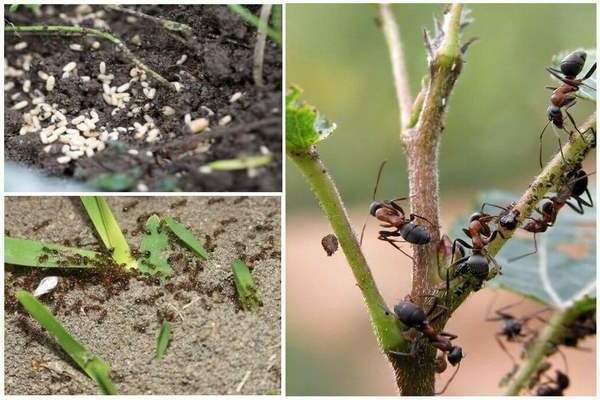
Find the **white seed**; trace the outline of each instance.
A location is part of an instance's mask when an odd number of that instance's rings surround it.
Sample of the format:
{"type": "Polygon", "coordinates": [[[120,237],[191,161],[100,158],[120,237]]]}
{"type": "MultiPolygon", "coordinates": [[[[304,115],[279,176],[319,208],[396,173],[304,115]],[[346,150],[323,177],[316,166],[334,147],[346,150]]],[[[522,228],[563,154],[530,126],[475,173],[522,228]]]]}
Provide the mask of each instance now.
{"type": "Polygon", "coordinates": [[[106,74],[106,66],[105,62],[102,61],[99,66],[99,70],[102,75],[106,74]]]}
{"type": "Polygon", "coordinates": [[[13,105],[12,109],[15,110],[19,110],[24,108],[29,104],[27,100],[24,100],[20,102],[13,105]]]}
{"type": "Polygon", "coordinates": [[[43,71],[38,71],[37,73],[40,78],[45,81],[46,80],[48,79],[49,75],[43,71]]]}
{"type": "Polygon", "coordinates": [[[56,80],[54,76],[50,75],[46,81],[46,90],[49,92],[51,92],[54,88],[56,80]]]}
{"type": "Polygon", "coordinates": [[[143,117],[146,122],[150,124],[154,124],[154,123],[153,119],[148,115],[146,113],[143,117]]]}
{"type": "Polygon", "coordinates": [[[60,164],[65,164],[71,161],[71,157],[69,156],[62,156],[57,158],[57,162],[60,164]]]}
{"type": "Polygon", "coordinates": [[[139,34],[136,34],[133,38],[132,36],[131,42],[136,45],[141,45],[141,38],[139,34]]]}
{"type": "Polygon", "coordinates": [[[157,89],[148,87],[149,88],[144,88],[143,91],[146,97],[150,99],[153,99],[156,93],[156,90],[157,89]]]}
{"type": "Polygon", "coordinates": [[[240,99],[243,95],[243,93],[241,92],[235,92],[231,97],[229,101],[231,102],[229,103],[233,103],[240,99]]]}
{"type": "Polygon", "coordinates": [[[183,85],[181,83],[177,82],[171,82],[177,93],[178,92],[183,88],[183,85]]]}
{"type": "Polygon", "coordinates": [[[54,129],[54,134],[59,135],[63,133],[65,133],[67,128],[64,126],[60,127],[58,127],[55,131],[54,129]]]}
{"type": "Polygon", "coordinates": [[[138,150],[134,149],[130,149],[129,151],[128,149],[128,153],[132,155],[138,155],[139,151],[138,153],[138,150]]]}
{"type": "Polygon", "coordinates": [[[94,122],[98,122],[99,120],[99,116],[95,110],[93,108],[90,112],[90,116],[92,117],[92,121],[94,122]]]}
{"type": "Polygon", "coordinates": [[[117,93],[121,93],[127,91],[129,88],[129,83],[125,83],[117,88],[117,93]]]}
{"type": "Polygon", "coordinates": [[[79,78],[82,80],[80,81],[84,82],[88,82],[92,79],[88,76],[83,76],[79,78]]]}
{"type": "Polygon", "coordinates": [[[63,72],[62,76],[61,74],[61,79],[66,79],[70,77],[70,72],[63,72]]]}
{"type": "Polygon", "coordinates": [[[88,157],[92,157],[94,154],[94,153],[93,149],[89,148],[88,147],[85,151],[86,156],[88,157]]]}
{"type": "MultiPolygon", "coordinates": [[[[33,105],[37,105],[41,104],[44,100],[44,98],[42,95],[41,97],[37,97],[32,99],[32,103],[33,105]]],[[[39,110],[36,110],[36,113],[39,114],[39,110]]]]}
{"type": "Polygon", "coordinates": [[[43,149],[45,153],[50,153],[50,152],[52,149],[52,145],[48,145],[43,148],[43,149]]]}
{"type": "Polygon", "coordinates": [[[79,130],[74,128],[67,128],[66,130],[67,134],[72,135],[79,135],[79,130]]]}
{"type": "Polygon", "coordinates": [[[35,290],[33,294],[34,297],[38,297],[51,291],[57,286],[58,282],[58,277],[56,276],[49,276],[44,278],[40,281],[40,282],[38,286],[35,290]]]}
{"type": "Polygon", "coordinates": [[[22,88],[25,93],[29,93],[31,86],[31,81],[29,80],[25,80],[23,84],[22,88]]]}
{"type": "Polygon", "coordinates": [[[18,51],[23,50],[26,48],[27,48],[28,44],[27,42],[20,42],[15,45],[14,44],[14,49],[18,51]]]}
{"type": "Polygon", "coordinates": [[[201,106],[200,108],[206,111],[209,117],[214,115],[214,111],[209,108],[205,106],[201,106]]]}
{"type": "Polygon", "coordinates": [[[185,54],[184,54],[180,57],[181,58],[177,60],[176,64],[178,65],[182,65],[187,60],[188,56],[185,54]]]}
{"type": "Polygon", "coordinates": [[[72,50],[75,51],[82,51],[83,49],[83,47],[79,44],[72,44],[68,47],[72,50]]]}
{"type": "Polygon", "coordinates": [[[263,155],[267,155],[271,154],[270,150],[265,146],[263,145],[260,146],[260,151],[263,155]]]}
{"type": "Polygon", "coordinates": [[[229,115],[226,115],[219,120],[219,124],[220,126],[224,126],[230,123],[232,119],[233,118],[229,115]]]}
{"type": "Polygon", "coordinates": [[[192,133],[199,133],[205,130],[209,125],[209,120],[205,118],[199,118],[189,122],[188,125],[192,133]]]}
{"type": "Polygon", "coordinates": [[[81,115],[71,120],[71,124],[76,125],[77,125],[81,123],[85,120],[85,116],[83,115],[81,115]]]}
{"type": "Polygon", "coordinates": [[[167,116],[171,116],[175,114],[175,109],[169,106],[164,106],[166,107],[163,107],[161,111],[162,111],[163,115],[167,116]]]}
{"type": "Polygon", "coordinates": [[[191,122],[191,114],[188,113],[184,115],[184,121],[187,125],[188,124],[191,122]]]}
{"type": "Polygon", "coordinates": [[[92,43],[91,47],[96,50],[100,48],[100,42],[96,41],[92,43]]]}
{"type": "Polygon", "coordinates": [[[84,123],[81,123],[77,125],[76,126],[79,131],[85,132],[91,129],[84,123]]]}
{"type": "Polygon", "coordinates": [[[66,72],[70,72],[74,70],[77,66],[76,62],[71,62],[69,63],[63,67],[63,71],[66,72]]]}
{"type": "Polygon", "coordinates": [[[10,81],[7,81],[4,86],[4,90],[7,92],[13,89],[15,85],[14,82],[10,81]]]}
{"type": "Polygon", "coordinates": [[[15,100],[21,96],[22,94],[19,92],[16,93],[11,96],[11,100],[15,100]]]}

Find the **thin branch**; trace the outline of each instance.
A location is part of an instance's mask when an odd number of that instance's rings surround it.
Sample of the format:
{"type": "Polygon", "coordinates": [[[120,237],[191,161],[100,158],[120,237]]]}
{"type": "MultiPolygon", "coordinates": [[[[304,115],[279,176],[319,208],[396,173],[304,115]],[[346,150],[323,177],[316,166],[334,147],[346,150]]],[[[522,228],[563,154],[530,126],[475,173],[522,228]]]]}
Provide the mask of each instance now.
{"type": "Polygon", "coordinates": [[[258,26],[258,30],[254,52],[253,76],[255,83],[258,87],[264,87],[263,76],[264,55],[266,42],[268,22],[271,13],[272,5],[268,4],[264,4],[261,8],[259,25],[258,26]]]}
{"type": "Polygon", "coordinates": [[[389,4],[380,4],[379,8],[382,27],[389,51],[396,91],[396,95],[398,103],[400,120],[401,126],[403,130],[409,125],[413,101],[412,99],[408,74],[406,68],[404,55],[398,27],[389,4]]]}
{"type": "Polygon", "coordinates": [[[553,350],[558,343],[561,343],[563,338],[568,332],[568,327],[580,316],[589,312],[585,307],[581,307],[580,303],[589,302],[589,298],[584,298],[570,307],[554,314],[539,336],[535,340],[531,345],[530,349],[527,353],[527,360],[521,364],[514,376],[507,390],[506,395],[511,396],[517,396],[528,384],[541,363],[553,350]]]}
{"type": "Polygon", "coordinates": [[[332,226],[356,280],[359,288],[367,305],[373,327],[380,346],[384,350],[396,350],[402,348],[406,345],[406,340],[403,336],[399,325],[394,316],[386,313],[385,302],[377,287],[366,260],[351,226],[345,209],[338,191],[333,181],[314,148],[306,152],[296,152],[288,151],[288,155],[302,172],[332,226]]]}
{"type": "Polygon", "coordinates": [[[161,26],[168,31],[180,33],[186,37],[191,37],[193,33],[193,29],[188,25],[167,19],[161,18],[146,14],[142,12],[132,9],[118,5],[105,5],[104,7],[112,11],[120,12],[136,16],[140,18],[146,19],[151,21],[161,26]]]}
{"type": "Polygon", "coordinates": [[[163,85],[173,90],[177,90],[169,81],[153,70],[145,64],[131,52],[121,39],[107,32],[91,28],[78,27],[74,26],[31,25],[33,26],[4,26],[5,33],[26,33],[40,35],[57,35],[68,36],[72,35],[93,36],[110,42],[117,46],[137,67],[145,71],[151,77],[163,85]]]}

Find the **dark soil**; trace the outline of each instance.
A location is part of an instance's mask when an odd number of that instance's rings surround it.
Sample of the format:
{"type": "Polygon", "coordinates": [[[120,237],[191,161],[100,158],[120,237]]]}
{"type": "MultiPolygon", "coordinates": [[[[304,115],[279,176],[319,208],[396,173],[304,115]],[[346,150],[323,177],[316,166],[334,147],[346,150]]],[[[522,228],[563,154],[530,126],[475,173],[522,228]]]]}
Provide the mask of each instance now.
{"type": "MultiPolygon", "coordinates": [[[[174,272],[172,279],[162,281],[125,272],[116,265],[87,270],[61,270],[5,266],[5,394],[97,394],[99,388],[73,362],[52,337],[24,311],[13,295],[18,288],[33,291],[44,276],[59,276],[59,283],[55,290],[40,297],[70,332],[111,366],[113,380],[122,394],[278,394],[280,387],[280,209],[279,198],[259,197],[246,198],[114,197],[107,200],[133,249],[140,244],[144,223],[150,214],[175,217],[188,226],[210,252],[210,259],[204,262],[179,245],[173,244],[169,260],[174,272]],[[263,304],[256,313],[242,311],[236,295],[230,265],[237,258],[244,259],[251,268],[263,304]],[[172,339],[164,358],[159,362],[153,359],[158,332],[164,319],[171,321],[172,339]]],[[[90,223],[77,198],[53,197],[13,197],[6,200],[6,230],[12,236],[96,249],[97,241],[90,223]]]]}
{"type": "MultiPolygon", "coordinates": [[[[6,35],[5,56],[9,65],[14,65],[18,57],[29,52],[33,57],[31,69],[19,78],[9,78],[16,83],[16,88],[5,94],[5,145],[6,159],[38,168],[50,175],[71,177],[91,183],[98,177],[107,174],[126,173],[129,181],[121,190],[180,191],[281,191],[281,136],[282,68],[281,47],[268,39],[265,57],[265,86],[257,89],[251,76],[256,29],[242,21],[239,16],[223,5],[145,5],[129,7],[147,14],[187,24],[193,28],[193,38],[181,42],[157,24],[139,18],[135,24],[127,21],[128,14],[108,10],[102,18],[110,27],[112,33],[121,38],[135,55],[169,81],[182,83],[186,88],[178,93],[153,83],[157,93],[147,114],[153,118],[162,134],[160,142],[147,143],[125,134],[105,150],[89,158],[84,157],[66,164],[56,163],[57,152],[45,153],[38,133],[19,134],[23,110],[16,111],[9,108],[16,102],[9,97],[20,90],[25,79],[32,80],[32,89],[44,87],[44,81],[36,75],[40,69],[57,77],[56,88],[46,96],[46,103],[56,103],[67,110],[67,118],[71,119],[92,108],[100,115],[100,124],[109,127],[127,126],[134,122],[124,112],[111,116],[112,107],[103,101],[101,84],[93,80],[85,84],[77,78],[60,79],[63,67],[71,61],[77,62],[79,75],[97,76],[100,61],[104,61],[109,72],[115,75],[114,82],[123,83],[128,81],[132,63],[108,42],[100,40],[101,46],[97,51],[72,51],[68,45],[77,43],[87,46],[96,38],[25,35],[6,35]],[[274,157],[268,166],[260,168],[255,176],[247,171],[214,171],[209,174],[199,172],[200,167],[212,161],[258,155],[266,148],[274,157]],[[184,122],[184,115],[190,113],[194,118],[207,117],[210,121],[211,132],[192,134],[184,122]],[[174,116],[166,117],[160,111],[167,105],[176,110],[174,116]],[[27,49],[15,52],[13,45],[23,41],[28,43],[27,49]],[[221,128],[217,121],[229,114],[233,120],[221,128]],[[245,93],[239,100],[230,104],[230,97],[237,92],[245,93]],[[184,53],[189,57],[183,65],[175,65],[184,53]],[[129,148],[139,150],[139,155],[133,156],[128,153],[129,148]],[[132,40],[138,34],[142,42],[137,46],[132,40]],[[204,106],[215,112],[211,117],[204,106]]],[[[17,25],[48,24],[65,25],[59,14],[75,15],[75,6],[42,6],[40,16],[23,8],[14,13],[5,8],[6,22],[17,25]],[[48,7],[55,9],[51,16],[48,7]]],[[[128,108],[148,102],[140,93],[128,103],[128,108]]],[[[260,6],[248,6],[257,15],[260,6]]],[[[102,6],[92,5],[95,12],[102,6]]]]}

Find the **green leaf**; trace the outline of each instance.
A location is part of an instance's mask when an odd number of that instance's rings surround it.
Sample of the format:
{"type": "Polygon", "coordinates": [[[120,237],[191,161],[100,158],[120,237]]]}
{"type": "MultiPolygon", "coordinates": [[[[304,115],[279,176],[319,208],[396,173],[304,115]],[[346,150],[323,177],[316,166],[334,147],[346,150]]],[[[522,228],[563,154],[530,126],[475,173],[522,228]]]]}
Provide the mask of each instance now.
{"type": "Polygon", "coordinates": [[[247,265],[242,261],[238,260],[233,263],[232,267],[234,276],[234,280],[240,303],[242,307],[245,311],[256,311],[262,304],[253,278],[247,265]]]}
{"type": "Polygon", "coordinates": [[[88,250],[68,247],[60,245],[33,240],[5,237],[4,243],[5,245],[5,263],[9,264],[33,267],[49,267],[72,268],[94,268],[93,262],[100,254],[96,252],[88,250]]]}
{"type": "Polygon", "coordinates": [[[103,197],[97,196],[80,196],[81,200],[95,228],[105,247],[112,252],[112,256],[117,264],[124,264],[127,269],[136,268],[137,264],[131,254],[129,246],[107,202],[103,197]]]}
{"type": "Polygon", "coordinates": [[[138,181],[141,175],[141,170],[137,168],[132,172],[103,173],[98,175],[89,181],[90,185],[91,185],[105,191],[126,191],[134,187],[138,181]]]}
{"type": "MultiPolygon", "coordinates": [[[[596,72],[594,72],[591,77],[584,82],[588,87],[582,85],[576,93],[578,98],[591,101],[596,102],[596,72]]],[[[579,77],[583,77],[596,61],[596,49],[576,49],[585,51],[587,54],[586,62],[579,77]]],[[[569,50],[567,51],[563,51],[556,55],[552,59],[553,68],[554,67],[560,70],[560,61],[575,50],[569,50]]],[[[552,76],[553,79],[559,81],[554,77],[552,76]]]]}
{"type": "Polygon", "coordinates": [[[288,150],[293,151],[306,151],[312,146],[328,137],[336,129],[336,124],[321,116],[315,108],[306,104],[299,105],[298,100],[302,92],[298,87],[292,86],[286,97],[286,145],[288,150]]]}
{"type": "MultiPolygon", "coordinates": [[[[515,234],[504,246],[495,259],[502,268],[502,274],[490,281],[488,285],[504,288],[563,310],[585,295],[595,296],[596,272],[596,244],[595,209],[586,209],[585,214],[581,215],[564,206],[560,211],[555,225],[545,232],[537,235],[538,252],[511,263],[507,260],[534,251],[533,234],[519,228],[515,234]]],[[[500,205],[509,204],[518,197],[504,192],[492,191],[481,195],[478,203],[488,202],[500,205]]],[[[468,217],[462,219],[460,226],[464,226],[468,217]]]]}
{"type": "Polygon", "coordinates": [[[88,376],[96,381],[103,394],[117,394],[117,390],[110,378],[110,367],[99,357],[93,354],[83,345],[68,332],[46,307],[27,291],[20,290],[16,292],[16,297],[26,310],[39,324],[58,340],[57,341],[63,349],[88,376]]]}
{"type": "Polygon", "coordinates": [[[208,259],[208,254],[200,242],[196,239],[191,231],[187,229],[184,225],[179,223],[172,218],[167,216],[164,221],[166,225],[173,233],[176,236],[192,251],[197,255],[205,260],[208,259]]]}
{"type": "Polygon", "coordinates": [[[157,215],[153,215],[146,221],[146,233],[142,239],[140,249],[142,256],[139,265],[140,271],[151,275],[160,274],[165,277],[172,276],[172,270],[167,260],[168,256],[169,244],[168,236],[161,226],[160,219],[157,215]]]}
{"type": "Polygon", "coordinates": [[[206,165],[212,170],[222,171],[242,170],[261,167],[269,164],[272,160],[272,154],[265,155],[244,157],[236,159],[220,160],[214,161],[206,165]]]}
{"type": "Polygon", "coordinates": [[[168,321],[163,321],[159,335],[157,340],[157,344],[155,358],[160,360],[164,355],[169,343],[170,339],[170,334],[171,330],[170,325],[168,321]]]}
{"type": "MultiPolygon", "coordinates": [[[[257,29],[260,24],[260,19],[252,13],[252,12],[242,5],[231,4],[227,6],[237,14],[243,19],[257,29]]],[[[281,44],[281,33],[271,27],[267,27],[267,34],[275,43],[281,44]]]]}

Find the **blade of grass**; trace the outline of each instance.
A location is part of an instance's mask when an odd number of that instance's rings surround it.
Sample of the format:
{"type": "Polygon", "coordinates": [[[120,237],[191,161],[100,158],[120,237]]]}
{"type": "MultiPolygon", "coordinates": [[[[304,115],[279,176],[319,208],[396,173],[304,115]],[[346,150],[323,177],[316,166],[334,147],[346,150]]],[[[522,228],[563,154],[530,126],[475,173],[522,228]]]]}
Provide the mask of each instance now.
{"type": "MultiPolygon", "coordinates": [[[[231,4],[227,6],[237,14],[243,19],[254,27],[258,28],[260,22],[259,18],[242,5],[231,4]]],[[[281,44],[281,34],[271,27],[267,26],[267,34],[272,40],[278,44],[281,44]]]]}
{"type": "Polygon", "coordinates": [[[63,349],[89,377],[95,380],[104,394],[117,394],[117,390],[110,378],[110,367],[99,357],[93,354],[70,334],[51,313],[46,306],[41,303],[27,291],[23,290],[16,291],[16,297],[30,315],[44,328],[55,337],[57,341],[63,349]]]}
{"type": "Polygon", "coordinates": [[[157,345],[155,357],[157,359],[161,359],[164,355],[169,343],[170,339],[170,335],[171,329],[170,325],[168,321],[163,321],[163,322],[157,341],[157,345]]]}
{"type": "Polygon", "coordinates": [[[240,303],[242,307],[245,311],[256,311],[262,304],[258,294],[254,280],[247,265],[242,260],[236,260],[232,265],[234,280],[240,303]]]}
{"type": "Polygon", "coordinates": [[[131,254],[129,246],[107,202],[103,197],[97,196],[80,196],[81,200],[97,232],[106,248],[110,251],[113,251],[112,258],[119,264],[124,264],[126,269],[137,268],[137,263],[131,254]]]}
{"type": "Polygon", "coordinates": [[[94,251],[69,247],[60,245],[33,240],[5,237],[4,243],[5,255],[5,263],[16,265],[34,267],[86,268],[92,268],[95,266],[93,262],[100,254],[94,251]]]}
{"type": "Polygon", "coordinates": [[[164,219],[164,221],[167,227],[172,231],[174,235],[178,238],[192,251],[197,255],[205,260],[208,259],[208,252],[204,248],[200,242],[196,239],[191,231],[187,229],[184,225],[179,223],[172,218],[168,217],[164,219]]]}
{"type": "Polygon", "coordinates": [[[140,247],[140,251],[143,256],[139,264],[140,271],[149,274],[160,274],[167,277],[172,275],[172,270],[167,260],[169,247],[169,239],[165,231],[161,226],[160,219],[157,215],[153,215],[147,219],[145,227],[147,232],[142,239],[140,247]]]}
{"type": "Polygon", "coordinates": [[[224,171],[237,170],[242,170],[252,168],[256,168],[268,165],[272,159],[272,155],[267,155],[245,157],[242,157],[237,159],[233,159],[221,160],[214,161],[206,165],[206,166],[212,170],[224,171]]]}

